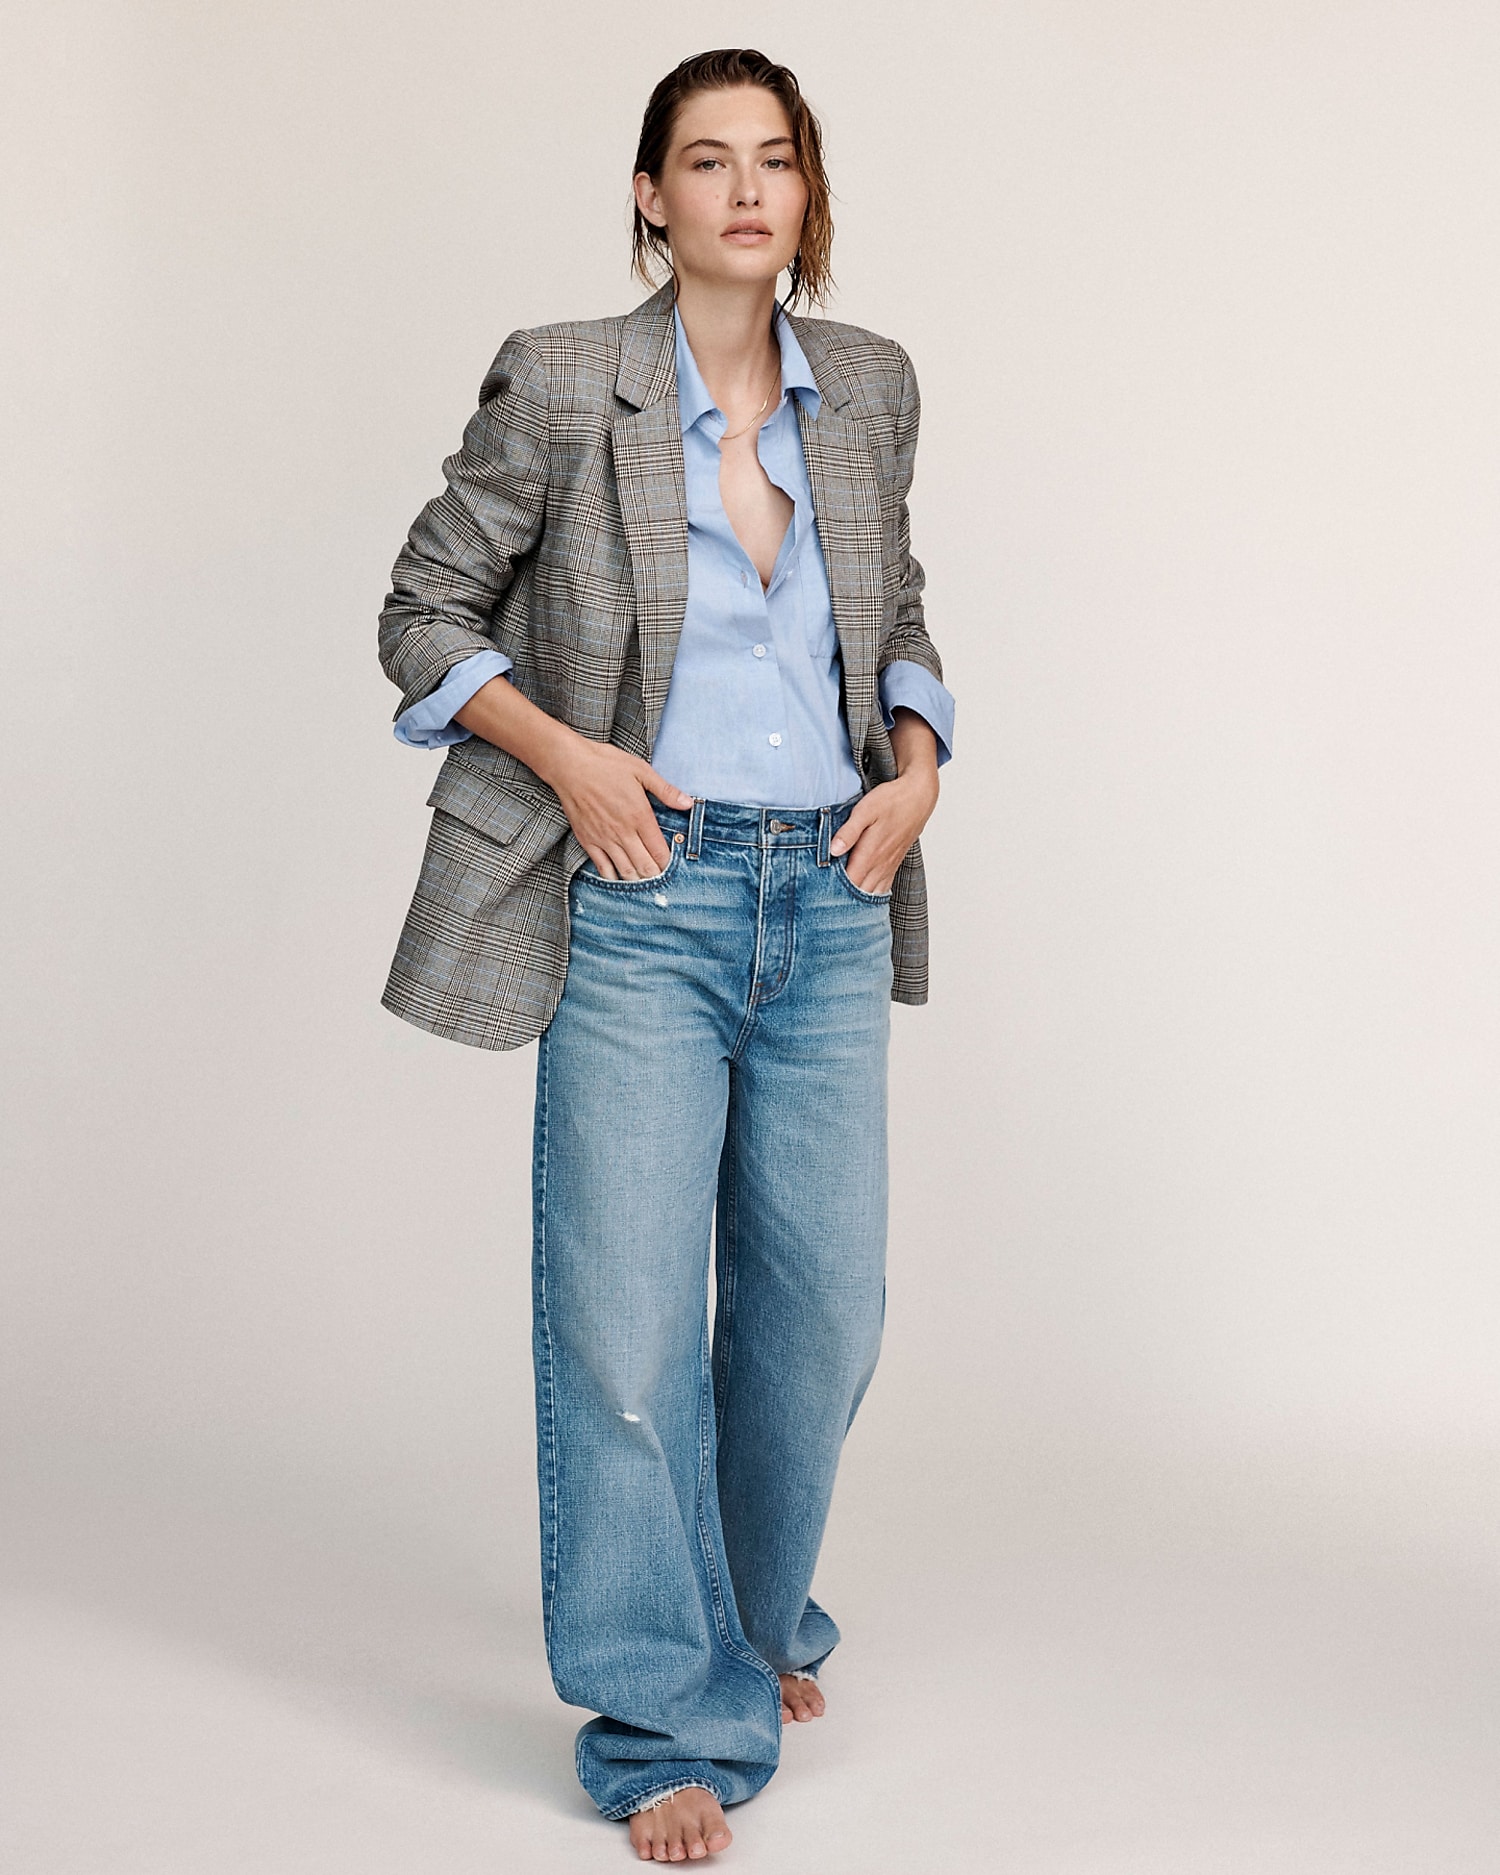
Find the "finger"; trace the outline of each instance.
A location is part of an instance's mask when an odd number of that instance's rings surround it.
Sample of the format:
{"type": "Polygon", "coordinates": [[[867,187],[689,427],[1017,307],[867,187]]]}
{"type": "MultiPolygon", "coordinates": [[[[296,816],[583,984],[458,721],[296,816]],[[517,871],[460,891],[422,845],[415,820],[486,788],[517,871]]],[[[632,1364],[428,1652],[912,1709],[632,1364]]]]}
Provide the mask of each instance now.
{"type": "Polygon", "coordinates": [[[670,858],[671,850],[667,837],[653,815],[636,831],[651,863],[650,870],[654,872],[664,871],[670,858]]]}
{"type": "Polygon", "coordinates": [[[690,810],[694,802],[692,796],[668,781],[643,761],[641,775],[642,785],[666,805],[690,810]]]}
{"type": "Polygon", "coordinates": [[[607,879],[613,879],[617,876],[612,862],[605,849],[589,847],[586,851],[601,876],[607,879]]]}
{"type": "Polygon", "coordinates": [[[652,877],[665,871],[669,854],[659,826],[653,824],[654,844],[662,849],[660,857],[655,856],[652,843],[643,835],[630,835],[627,842],[637,878],[652,877]]]}
{"type": "Polygon", "coordinates": [[[835,855],[843,854],[853,846],[868,823],[870,816],[856,807],[842,825],[835,833],[830,843],[830,852],[835,855]]]}
{"type": "Polygon", "coordinates": [[[846,877],[860,890],[871,893],[882,893],[888,889],[888,883],[880,883],[885,879],[887,862],[878,856],[873,841],[868,840],[849,854],[845,868],[846,877]]]}

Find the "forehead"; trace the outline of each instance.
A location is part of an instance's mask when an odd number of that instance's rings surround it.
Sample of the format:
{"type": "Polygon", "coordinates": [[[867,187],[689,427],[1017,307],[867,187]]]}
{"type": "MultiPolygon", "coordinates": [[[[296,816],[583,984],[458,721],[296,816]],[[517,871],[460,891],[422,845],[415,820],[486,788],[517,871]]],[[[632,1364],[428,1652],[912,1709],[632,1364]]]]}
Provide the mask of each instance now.
{"type": "Polygon", "coordinates": [[[791,125],[784,107],[775,94],[761,86],[740,85],[731,88],[696,92],[682,103],[673,124],[672,149],[677,149],[697,139],[708,138],[735,146],[753,146],[773,137],[791,137],[791,125]]]}

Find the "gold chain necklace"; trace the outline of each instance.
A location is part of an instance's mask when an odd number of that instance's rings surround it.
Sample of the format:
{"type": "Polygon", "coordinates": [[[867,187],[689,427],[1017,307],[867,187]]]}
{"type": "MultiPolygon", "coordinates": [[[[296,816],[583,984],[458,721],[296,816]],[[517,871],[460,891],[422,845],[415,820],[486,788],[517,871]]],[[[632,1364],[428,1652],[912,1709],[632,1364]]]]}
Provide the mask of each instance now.
{"type": "Polygon", "coordinates": [[[772,395],[781,383],[780,365],[778,361],[777,373],[772,385],[761,405],[751,420],[738,431],[732,433],[726,432],[719,439],[720,444],[728,440],[733,440],[745,434],[756,424],[770,402],[772,395]]]}

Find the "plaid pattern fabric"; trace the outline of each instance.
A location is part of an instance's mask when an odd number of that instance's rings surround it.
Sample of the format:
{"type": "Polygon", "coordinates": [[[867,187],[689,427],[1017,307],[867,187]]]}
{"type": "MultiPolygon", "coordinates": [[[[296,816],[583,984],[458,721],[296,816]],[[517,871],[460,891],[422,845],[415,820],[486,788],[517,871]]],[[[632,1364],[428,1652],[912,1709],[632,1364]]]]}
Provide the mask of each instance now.
{"type": "MultiPolygon", "coordinates": [[[[627,315],[512,332],[486,376],[460,449],[442,465],[447,486],[420,514],[397,561],[378,633],[382,667],[401,693],[396,714],[430,693],[453,665],[476,651],[496,647],[515,661],[511,679],[535,704],[581,733],[651,759],[688,594],[688,532],[670,281],[627,315]]],[[[543,1031],[561,999],[568,962],[568,885],[587,855],[569,826],[556,793],[518,759],[477,737],[450,748],[427,803],[434,811],[423,865],[381,1002],[395,1014],[435,1034],[487,1049],[517,1048],[543,1031]]],[[[942,679],[942,665],[924,627],[922,566],[910,555],[908,504],[920,405],[911,362],[897,343],[848,324],[791,318],[823,397],[816,420],[799,406],[799,421],[842,657],[844,707],[854,755],[868,788],[898,772],[878,702],[877,675],[890,661],[914,660],[942,679]]],[[[891,905],[894,1001],[927,1001],[927,908],[922,853],[915,842],[895,875],[891,905]]]]}

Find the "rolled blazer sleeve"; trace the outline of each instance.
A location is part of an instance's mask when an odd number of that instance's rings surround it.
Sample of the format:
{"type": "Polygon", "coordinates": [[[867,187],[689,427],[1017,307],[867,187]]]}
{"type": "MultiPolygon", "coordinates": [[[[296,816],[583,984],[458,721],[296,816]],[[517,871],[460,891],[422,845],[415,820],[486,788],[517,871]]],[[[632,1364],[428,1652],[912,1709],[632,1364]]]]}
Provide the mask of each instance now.
{"type": "Polygon", "coordinates": [[[495,603],[513,580],[517,564],[536,544],[543,528],[549,475],[548,401],[545,363],[529,333],[517,331],[506,340],[480,387],[480,406],[467,425],[460,449],[442,464],[447,487],[420,513],[396,562],[379,626],[379,657],[385,673],[403,694],[394,715],[400,716],[436,688],[452,667],[477,653],[499,649],[488,634],[495,603]]]}
{"type": "Polygon", "coordinates": [[[919,561],[911,554],[910,521],[907,499],[914,473],[920,415],[920,397],[914,366],[902,347],[895,345],[902,369],[902,387],[895,429],[895,454],[896,542],[899,568],[893,629],[881,648],[879,670],[897,661],[910,661],[925,667],[941,684],[943,677],[942,660],[927,634],[922,597],[926,575],[919,561]]]}
{"type": "Polygon", "coordinates": [[[407,746],[428,750],[445,748],[471,738],[471,732],[453,720],[457,714],[487,682],[514,669],[512,660],[496,650],[481,651],[451,667],[444,678],[427,696],[398,715],[392,728],[395,738],[407,746]]]}

